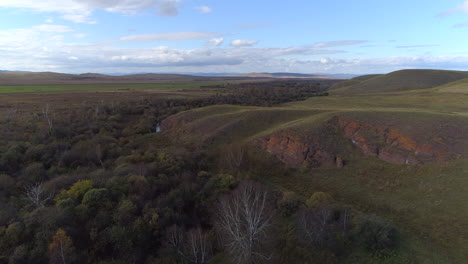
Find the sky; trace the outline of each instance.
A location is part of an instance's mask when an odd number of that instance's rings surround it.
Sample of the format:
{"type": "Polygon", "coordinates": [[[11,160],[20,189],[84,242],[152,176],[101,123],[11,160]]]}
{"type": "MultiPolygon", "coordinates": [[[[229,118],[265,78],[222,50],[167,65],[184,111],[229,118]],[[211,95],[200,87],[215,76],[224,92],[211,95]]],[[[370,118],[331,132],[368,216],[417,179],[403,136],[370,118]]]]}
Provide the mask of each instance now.
{"type": "Polygon", "coordinates": [[[431,69],[468,70],[468,0],[355,0],[351,1],[337,0],[148,0],[0,0],[0,70],[47,71],[70,73],[140,73],[144,72],[165,73],[228,73],[273,72],[368,74],[415,68],[431,69]]]}

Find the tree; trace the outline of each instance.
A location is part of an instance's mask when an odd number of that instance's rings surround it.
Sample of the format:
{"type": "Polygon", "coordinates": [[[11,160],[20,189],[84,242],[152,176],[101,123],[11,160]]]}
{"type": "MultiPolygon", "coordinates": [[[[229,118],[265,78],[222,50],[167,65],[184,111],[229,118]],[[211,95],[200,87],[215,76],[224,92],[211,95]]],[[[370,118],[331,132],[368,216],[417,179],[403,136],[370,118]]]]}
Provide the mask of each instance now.
{"type": "Polygon", "coordinates": [[[40,183],[36,183],[25,188],[24,193],[29,201],[32,202],[33,205],[37,207],[43,207],[46,203],[49,200],[54,196],[53,192],[47,193],[46,192],[42,184],[40,183]]]}
{"type": "Polygon", "coordinates": [[[222,153],[221,162],[222,167],[227,170],[234,173],[239,173],[244,162],[246,151],[244,146],[235,144],[231,144],[233,145],[227,145],[224,149],[222,153]]]}
{"type": "Polygon", "coordinates": [[[269,192],[261,185],[251,182],[243,183],[229,196],[225,197],[218,202],[218,210],[216,222],[216,226],[222,241],[228,253],[236,263],[246,263],[250,264],[272,259],[272,254],[268,251],[268,246],[272,240],[271,230],[273,221],[273,217],[275,213],[274,208],[271,204],[271,198],[269,192]]]}
{"type": "Polygon", "coordinates": [[[47,105],[42,109],[43,114],[48,126],[48,134],[51,135],[53,130],[53,119],[50,117],[49,112],[49,104],[45,104],[47,105]]]}
{"type": "Polygon", "coordinates": [[[50,264],[65,264],[70,262],[74,253],[73,243],[70,237],[66,233],[63,229],[59,229],[53,237],[51,242],[48,247],[49,261],[50,264]]]}
{"type": "Polygon", "coordinates": [[[174,226],[169,229],[168,234],[168,242],[170,247],[172,247],[177,254],[181,258],[183,263],[198,264],[202,264],[207,262],[212,256],[212,246],[211,241],[208,235],[199,228],[193,229],[185,233],[179,226],[174,226]]]}
{"type": "Polygon", "coordinates": [[[296,227],[300,241],[306,246],[310,246],[322,248],[327,248],[336,252],[343,249],[344,245],[348,239],[348,233],[350,226],[350,213],[348,208],[339,209],[328,205],[312,209],[310,208],[305,209],[298,213],[296,217],[296,227]]]}

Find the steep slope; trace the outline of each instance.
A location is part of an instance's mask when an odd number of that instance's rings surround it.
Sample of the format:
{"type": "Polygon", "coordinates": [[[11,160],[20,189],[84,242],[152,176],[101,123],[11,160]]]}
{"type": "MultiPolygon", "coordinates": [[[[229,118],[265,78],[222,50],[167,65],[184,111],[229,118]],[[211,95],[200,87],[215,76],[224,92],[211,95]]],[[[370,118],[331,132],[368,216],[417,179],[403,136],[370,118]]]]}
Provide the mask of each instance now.
{"type": "Polygon", "coordinates": [[[189,141],[195,141],[202,144],[230,142],[240,139],[245,139],[274,155],[285,164],[293,166],[300,166],[306,163],[314,167],[326,164],[333,164],[340,160],[346,159],[350,154],[349,147],[343,146],[351,143],[362,155],[376,157],[389,163],[413,165],[453,160],[467,154],[468,148],[468,118],[438,114],[403,112],[398,113],[386,112],[332,112],[277,109],[248,108],[227,106],[215,106],[187,112],[170,117],[162,122],[162,129],[189,141]]]}
{"type": "Polygon", "coordinates": [[[344,84],[338,84],[337,88],[343,88],[337,92],[349,94],[354,93],[367,93],[390,92],[412,90],[431,88],[466,78],[468,78],[468,72],[458,71],[428,70],[402,70],[387,74],[373,77],[362,80],[356,79],[344,84]]]}

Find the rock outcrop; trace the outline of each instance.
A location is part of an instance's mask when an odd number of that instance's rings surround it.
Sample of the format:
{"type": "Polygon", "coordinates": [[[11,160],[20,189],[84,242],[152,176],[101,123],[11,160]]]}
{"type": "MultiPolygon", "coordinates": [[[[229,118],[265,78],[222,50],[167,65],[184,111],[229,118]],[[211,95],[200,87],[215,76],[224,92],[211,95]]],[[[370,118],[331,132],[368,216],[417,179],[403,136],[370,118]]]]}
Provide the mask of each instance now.
{"type": "MultiPolygon", "coordinates": [[[[435,162],[442,162],[450,160],[454,158],[459,154],[456,149],[449,147],[454,143],[450,143],[435,134],[428,138],[432,132],[428,131],[424,136],[419,135],[416,128],[407,129],[411,133],[405,133],[391,125],[384,122],[366,122],[343,116],[336,116],[328,121],[327,125],[329,130],[332,127],[339,131],[340,137],[347,139],[365,155],[370,156],[374,156],[389,163],[414,165],[435,162]]],[[[295,131],[287,129],[273,133],[269,136],[260,138],[255,141],[256,145],[272,154],[285,164],[297,167],[306,163],[314,167],[326,164],[329,165],[336,165],[339,169],[345,165],[344,154],[337,150],[341,148],[322,142],[325,136],[319,136],[311,134],[299,136],[295,131]]]]}
{"type": "Polygon", "coordinates": [[[404,164],[420,164],[430,162],[436,162],[447,161],[453,158],[453,154],[444,140],[437,137],[433,137],[429,140],[423,140],[417,137],[405,134],[400,130],[396,128],[391,128],[383,126],[379,126],[367,123],[363,123],[358,121],[340,116],[337,119],[339,127],[343,130],[343,133],[346,138],[350,139],[354,146],[360,149],[365,155],[378,157],[378,158],[391,163],[404,164]]]}
{"type": "Polygon", "coordinates": [[[298,136],[294,136],[290,131],[280,131],[269,136],[261,138],[255,141],[258,146],[272,154],[285,164],[292,166],[300,166],[306,163],[314,167],[326,164],[329,165],[336,164],[337,157],[332,153],[323,149],[319,142],[310,137],[302,138],[298,136]]]}

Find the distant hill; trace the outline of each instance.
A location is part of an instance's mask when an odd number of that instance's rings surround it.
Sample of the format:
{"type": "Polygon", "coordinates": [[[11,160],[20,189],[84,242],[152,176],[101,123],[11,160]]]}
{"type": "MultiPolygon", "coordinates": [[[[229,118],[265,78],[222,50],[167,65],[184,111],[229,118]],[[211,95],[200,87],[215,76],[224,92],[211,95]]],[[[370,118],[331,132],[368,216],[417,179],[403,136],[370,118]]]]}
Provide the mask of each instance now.
{"type": "Polygon", "coordinates": [[[50,72],[0,72],[0,85],[18,85],[41,84],[84,84],[125,83],[147,83],[170,82],[211,81],[217,81],[234,79],[236,78],[216,77],[209,77],[175,74],[157,74],[151,73],[114,76],[94,73],[74,74],[69,74],[50,72]]]}
{"type": "Polygon", "coordinates": [[[288,79],[299,79],[297,78],[306,79],[334,79],[334,77],[329,76],[325,75],[313,74],[290,73],[257,73],[253,72],[255,73],[251,73],[236,75],[230,75],[233,76],[239,77],[258,78],[267,78],[288,79]]]}
{"type": "Polygon", "coordinates": [[[460,80],[468,77],[468,72],[460,71],[432,70],[400,70],[388,74],[378,75],[366,75],[358,77],[337,84],[331,88],[337,92],[350,93],[372,93],[383,92],[400,91],[422,89],[432,88],[452,82],[460,80]]]}

